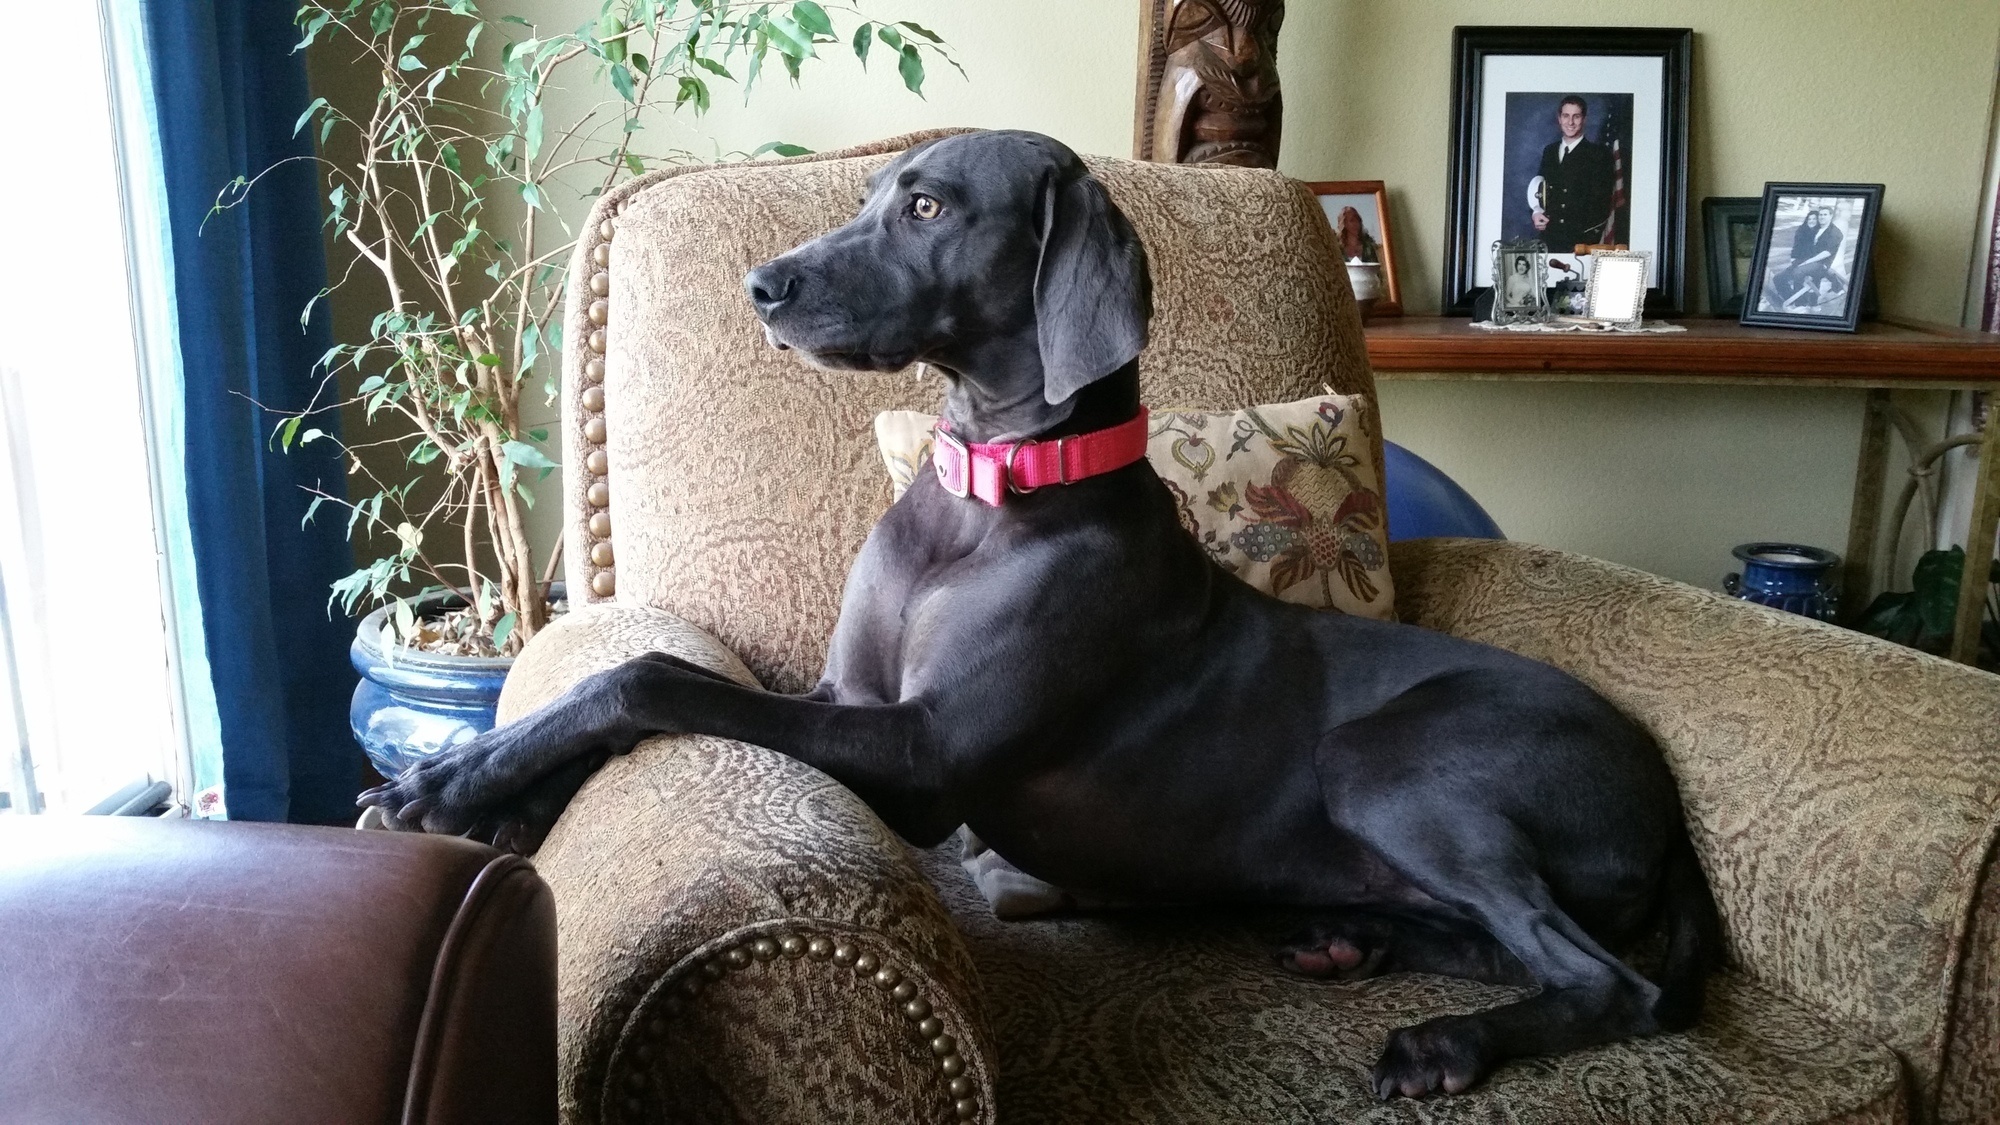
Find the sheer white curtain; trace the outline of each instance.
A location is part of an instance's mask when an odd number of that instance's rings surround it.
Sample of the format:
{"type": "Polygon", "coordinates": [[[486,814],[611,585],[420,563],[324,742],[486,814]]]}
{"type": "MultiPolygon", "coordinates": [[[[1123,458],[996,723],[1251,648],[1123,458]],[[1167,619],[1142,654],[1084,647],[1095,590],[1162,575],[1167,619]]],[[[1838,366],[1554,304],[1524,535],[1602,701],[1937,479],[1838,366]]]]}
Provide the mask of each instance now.
{"type": "Polygon", "coordinates": [[[51,25],[67,28],[64,51],[16,51],[0,73],[0,150],[9,154],[0,186],[0,380],[0,592],[8,628],[0,633],[0,784],[7,785],[7,812],[80,812],[142,776],[171,782],[185,801],[197,782],[185,724],[168,580],[168,529],[155,517],[161,491],[156,487],[142,335],[135,330],[132,267],[150,248],[130,245],[106,49],[118,27],[101,22],[97,0],[50,0],[0,8],[0,26],[25,43],[51,25]]]}

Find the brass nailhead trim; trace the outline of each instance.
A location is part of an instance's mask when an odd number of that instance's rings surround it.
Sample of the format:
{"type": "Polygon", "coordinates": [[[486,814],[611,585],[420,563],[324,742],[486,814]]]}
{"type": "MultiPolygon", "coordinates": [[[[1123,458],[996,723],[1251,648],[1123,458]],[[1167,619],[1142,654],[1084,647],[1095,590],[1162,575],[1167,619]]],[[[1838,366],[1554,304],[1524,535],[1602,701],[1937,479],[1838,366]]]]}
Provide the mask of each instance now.
{"type": "MultiPolygon", "coordinates": [[[[616,593],[608,502],[608,459],[603,447],[607,437],[603,383],[608,336],[611,248],[617,230],[614,219],[606,216],[594,229],[599,242],[588,250],[593,270],[586,284],[593,299],[586,309],[586,318],[593,327],[585,341],[587,350],[583,367],[584,386],[577,396],[582,432],[587,448],[584,459],[585,478],[580,483],[591,512],[587,519],[588,543],[585,581],[592,594],[608,599],[616,593]]],[[[616,203],[615,214],[623,215],[630,199],[616,203]]]]}
{"type": "MultiPolygon", "coordinates": [[[[897,967],[883,964],[875,953],[859,949],[850,941],[786,933],[747,939],[709,957],[679,982],[680,992],[691,998],[703,990],[705,983],[782,956],[788,959],[806,958],[848,968],[856,978],[891,996],[931,1053],[952,1099],[952,1112],[959,1121],[976,1119],[981,1107],[956,1038],[944,1032],[942,1022],[932,1014],[932,1007],[897,967]]],[[[657,1016],[648,1020],[643,1031],[646,1038],[632,1049],[634,1057],[642,1063],[665,1051],[663,1041],[671,1028],[668,1020],[657,1016]]],[[[642,1071],[633,1070],[626,1073],[627,1096],[621,1102],[629,1114],[638,1115],[646,1108],[640,1096],[648,1080],[642,1071]]],[[[667,1016],[678,1015],[685,1007],[679,995],[667,993],[660,1006],[667,1016]]]]}

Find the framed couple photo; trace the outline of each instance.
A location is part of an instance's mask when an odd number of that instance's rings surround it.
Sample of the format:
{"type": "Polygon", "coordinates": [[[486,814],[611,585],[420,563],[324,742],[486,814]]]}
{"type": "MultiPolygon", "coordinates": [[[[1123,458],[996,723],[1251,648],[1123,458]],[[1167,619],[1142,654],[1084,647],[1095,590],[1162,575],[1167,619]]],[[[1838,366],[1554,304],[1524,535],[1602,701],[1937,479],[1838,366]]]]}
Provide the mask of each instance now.
{"type": "Polygon", "coordinates": [[[1448,191],[1444,307],[1452,313],[1469,313],[1475,294],[1496,284],[1492,246],[1538,239],[1556,254],[1590,253],[1595,249],[1641,252],[1647,256],[1647,312],[1680,313],[1683,296],[1689,78],[1693,37],[1689,29],[1632,28],[1459,27],[1454,32],[1454,110],[1448,191]]]}
{"type": "Polygon", "coordinates": [[[1870,301],[1868,270],[1875,226],[1885,188],[1878,184],[1772,183],[1766,185],[1760,208],[1754,252],[1742,294],[1740,322],[1749,325],[1854,332],[1870,301]]]}

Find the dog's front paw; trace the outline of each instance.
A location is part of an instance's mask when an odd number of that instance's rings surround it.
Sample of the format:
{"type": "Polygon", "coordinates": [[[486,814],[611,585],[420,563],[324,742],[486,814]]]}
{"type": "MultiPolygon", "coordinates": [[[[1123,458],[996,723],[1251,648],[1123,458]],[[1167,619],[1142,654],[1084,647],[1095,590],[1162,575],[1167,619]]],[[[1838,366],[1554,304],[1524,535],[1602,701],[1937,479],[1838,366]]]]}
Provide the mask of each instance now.
{"type": "Polygon", "coordinates": [[[512,794],[502,791],[486,767],[501,742],[490,732],[410,765],[392,781],[359,794],[356,805],[380,807],[386,827],[460,836],[475,827],[493,806],[512,794]]]}
{"type": "Polygon", "coordinates": [[[1385,1101],[1398,1095],[1415,1098],[1441,1093],[1452,1094],[1463,1092],[1483,1077],[1488,1068],[1485,1028],[1476,1019],[1464,1017],[1444,1017],[1392,1032],[1370,1079],[1375,1096],[1385,1101]]]}

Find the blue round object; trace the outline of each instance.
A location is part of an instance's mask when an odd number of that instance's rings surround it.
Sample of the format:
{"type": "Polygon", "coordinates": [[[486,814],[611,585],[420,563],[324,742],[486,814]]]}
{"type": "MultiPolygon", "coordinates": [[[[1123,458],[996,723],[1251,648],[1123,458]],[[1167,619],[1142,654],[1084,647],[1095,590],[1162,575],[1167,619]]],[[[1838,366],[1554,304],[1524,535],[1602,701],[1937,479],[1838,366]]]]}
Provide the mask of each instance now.
{"type": "Polygon", "coordinates": [[[1432,537],[1451,537],[1505,539],[1504,533],[1480,504],[1443,472],[1414,453],[1385,440],[1384,482],[1391,541],[1432,537]]]}
{"type": "Polygon", "coordinates": [[[1840,561],[1840,556],[1830,551],[1806,545],[1775,542],[1753,542],[1733,547],[1732,554],[1743,563],[1743,572],[1725,575],[1724,588],[1730,596],[1823,621],[1832,621],[1838,612],[1838,592],[1828,577],[1840,561]]]}
{"type": "Polygon", "coordinates": [[[497,701],[513,658],[460,657],[400,649],[388,660],[380,648],[380,635],[390,607],[384,607],[365,617],[350,648],[350,661],[361,677],[350,703],[350,727],[377,773],[392,778],[409,765],[491,730],[496,724],[497,701]]]}

